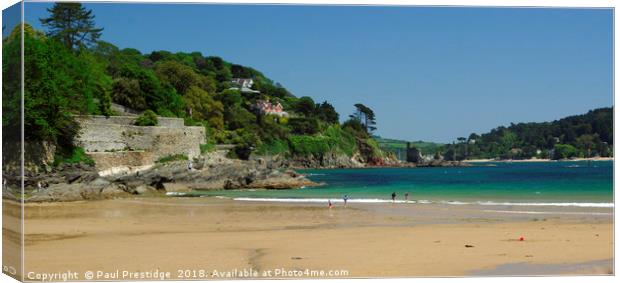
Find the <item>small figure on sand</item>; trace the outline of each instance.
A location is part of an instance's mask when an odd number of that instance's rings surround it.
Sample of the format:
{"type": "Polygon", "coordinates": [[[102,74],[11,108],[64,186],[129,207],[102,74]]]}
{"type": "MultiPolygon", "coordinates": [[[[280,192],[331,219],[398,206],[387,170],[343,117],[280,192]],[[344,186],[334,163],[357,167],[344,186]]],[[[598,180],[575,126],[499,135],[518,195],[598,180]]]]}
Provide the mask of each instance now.
{"type": "Polygon", "coordinates": [[[331,201],[332,200],[328,200],[328,207],[331,211],[333,205],[331,201]]]}
{"type": "Polygon", "coordinates": [[[349,196],[345,194],[343,197],[344,205],[345,208],[347,205],[348,197],[349,196]]]}
{"type": "Polygon", "coordinates": [[[392,199],[393,204],[394,203],[396,198],[396,194],[394,191],[391,195],[392,199]]]}
{"type": "Polygon", "coordinates": [[[408,202],[409,200],[409,194],[407,191],[404,196],[405,196],[405,201],[408,202]]]}

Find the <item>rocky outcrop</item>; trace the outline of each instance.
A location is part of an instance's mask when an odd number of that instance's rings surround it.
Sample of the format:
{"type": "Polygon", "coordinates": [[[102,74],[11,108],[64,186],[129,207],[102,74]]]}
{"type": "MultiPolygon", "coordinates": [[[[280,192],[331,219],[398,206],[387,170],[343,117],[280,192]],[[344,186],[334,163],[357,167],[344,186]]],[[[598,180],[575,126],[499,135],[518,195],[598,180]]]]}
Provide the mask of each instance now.
{"type": "Polygon", "coordinates": [[[184,194],[199,190],[215,190],[259,188],[270,189],[288,189],[319,185],[309,180],[304,176],[291,170],[281,170],[275,169],[273,164],[262,161],[249,161],[233,160],[225,158],[222,153],[216,153],[193,160],[191,169],[188,168],[188,161],[178,161],[153,165],[142,170],[130,171],[119,171],[119,173],[100,176],[91,168],[82,166],[72,166],[51,174],[33,177],[28,183],[28,192],[30,196],[25,200],[31,202],[91,200],[117,198],[133,196],[151,196],[158,195],[162,196],[166,193],[184,194]],[[39,182],[48,184],[43,190],[36,189],[39,182]]]}
{"type": "Polygon", "coordinates": [[[260,156],[254,160],[263,160],[271,164],[275,167],[286,168],[309,169],[322,169],[345,168],[362,168],[385,167],[466,167],[471,165],[469,164],[457,161],[433,160],[428,161],[420,160],[417,162],[407,162],[401,161],[392,156],[380,157],[365,159],[359,154],[355,154],[352,158],[342,154],[330,154],[317,157],[311,156],[299,157],[295,157],[288,159],[278,157],[260,156]]]}
{"type": "MultiPolygon", "coordinates": [[[[403,163],[395,158],[389,156],[383,157],[375,157],[371,158],[362,156],[359,152],[350,157],[344,154],[327,153],[329,154],[317,156],[299,156],[288,159],[275,159],[274,161],[283,167],[294,168],[311,168],[315,169],[318,168],[322,169],[339,168],[355,168],[378,167],[400,167],[404,165],[403,163]]],[[[261,157],[261,158],[269,160],[269,157],[261,157]]]]}
{"type": "Polygon", "coordinates": [[[192,163],[193,170],[188,170],[188,161],[180,161],[157,165],[147,170],[129,175],[112,176],[115,183],[122,183],[132,187],[137,183],[150,185],[168,192],[186,192],[197,190],[240,189],[251,188],[280,189],[300,188],[298,187],[317,185],[301,175],[291,170],[285,170],[275,169],[273,164],[258,160],[245,161],[228,159],[219,154],[213,154],[200,158],[192,163]]]}
{"type": "Polygon", "coordinates": [[[366,167],[366,163],[362,160],[358,154],[351,157],[344,154],[327,153],[329,154],[317,156],[299,156],[284,160],[280,161],[283,167],[298,168],[361,168],[366,167]]]}
{"type": "Polygon", "coordinates": [[[107,199],[125,197],[126,197],[136,193],[124,185],[111,183],[104,180],[96,180],[88,183],[54,184],[40,191],[35,191],[32,196],[25,200],[29,202],[40,202],[57,201],[62,202],[67,201],[107,199]]]}

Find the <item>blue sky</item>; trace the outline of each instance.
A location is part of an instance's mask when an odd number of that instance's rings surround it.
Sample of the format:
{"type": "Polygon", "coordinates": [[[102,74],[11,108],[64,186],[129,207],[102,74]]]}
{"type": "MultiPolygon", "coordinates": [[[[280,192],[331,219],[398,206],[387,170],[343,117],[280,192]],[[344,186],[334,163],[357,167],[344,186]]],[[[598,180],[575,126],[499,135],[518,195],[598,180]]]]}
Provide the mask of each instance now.
{"type": "MultiPolygon", "coordinates": [[[[334,105],[343,119],[354,111],[353,104],[360,102],[372,108],[377,115],[378,135],[393,138],[447,142],[474,132],[480,133],[511,122],[549,121],[613,104],[612,82],[612,9],[560,9],[421,7],[210,5],[200,4],[111,4],[93,3],[84,5],[95,12],[96,24],[104,28],[102,39],[123,48],[132,47],[146,53],[156,50],[183,51],[199,51],[206,55],[220,56],[226,60],[258,69],[299,96],[310,96],[318,102],[326,100],[334,105]]],[[[27,22],[40,29],[38,18],[45,17],[48,3],[27,3],[25,9],[27,22]]]]}
{"type": "Polygon", "coordinates": [[[19,2],[5,8],[2,12],[2,21],[3,33],[3,37],[8,36],[15,26],[17,26],[21,20],[21,6],[19,2]]]}

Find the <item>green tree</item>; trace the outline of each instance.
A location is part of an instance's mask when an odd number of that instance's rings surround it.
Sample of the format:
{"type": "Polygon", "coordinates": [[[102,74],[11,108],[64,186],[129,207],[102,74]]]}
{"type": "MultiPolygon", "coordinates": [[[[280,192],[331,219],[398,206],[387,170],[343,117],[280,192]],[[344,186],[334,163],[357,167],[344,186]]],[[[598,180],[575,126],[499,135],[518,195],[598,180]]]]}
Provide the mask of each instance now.
{"type": "Polygon", "coordinates": [[[316,105],[317,118],[329,124],[338,124],[339,122],[339,115],[331,104],[326,101],[322,102],[324,103],[318,104],[316,105]]]}
{"type": "Polygon", "coordinates": [[[241,104],[243,100],[241,94],[238,90],[228,89],[223,91],[216,96],[216,99],[220,101],[223,105],[224,118],[224,122],[227,126],[231,120],[232,121],[235,115],[237,115],[239,108],[241,108],[241,104]]]}
{"type": "Polygon", "coordinates": [[[305,96],[300,98],[299,98],[295,105],[294,109],[297,113],[301,114],[305,117],[310,117],[314,115],[315,113],[316,106],[314,101],[311,97],[305,96]]]}
{"type": "Polygon", "coordinates": [[[554,148],[554,159],[566,159],[571,158],[577,156],[577,149],[571,145],[567,144],[556,144],[554,148]]]}
{"type": "Polygon", "coordinates": [[[95,27],[94,16],[91,10],[87,10],[79,3],[56,3],[53,7],[46,10],[50,13],[50,17],[46,18],[40,19],[41,24],[48,29],[47,35],[53,38],[60,40],[67,48],[72,49],[84,46],[88,47],[95,43],[101,35],[102,28],[95,27]]]}
{"type": "Polygon", "coordinates": [[[147,105],[145,97],[142,93],[140,86],[140,83],[138,79],[124,77],[120,77],[115,79],[113,83],[112,97],[115,102],[128,107],[141,110],[142,109],[146,109],[147,105]]]}
{"type": "MultiPolygon", "coordinates": [[[[93,93],[97,92],[98,82],[92,75],[94,71],[83,58],[71,52],[57,41],[42,37],[35,33],[24,33],[24,70],[25,74],[24,95],[24,127],[29,130],[24,133],[26,140],[33,141],[48,141],[57,145],[59,151],[71,154],[73,146],[73,140],[79,129],[78,125],[73,118],[73,114],[88,114],[96,111],[93,101],[93,93]]],[[[20,124],[20,109],[19,84],[8,84],[3,86],[3,124],[11,128],[17,128],[20,124]],[[8,100],[4,99],[6,93],[8,100]]],[[[12,78],[12,70],[19,70],[20,58],[20,35],[13,40],[4,42],[3,55],[3,77],[12,78]]]]}
{"type": "Polygon", "coordinates": [[[309,118],[301,117],[299,118],[293,118],[289,119],[288,123],[292,130],[294,134],[305,135],[314,135],[320,131],[318,120],[315,118],[309,118]]]}
{"type": "Polygon", "coordinates": [[[343,123],[342,128],[357,137],[363,139],[365,139],[369,137],[369,135],[365,127],[360,121],[360,120],[353,118],[351,118],[343,123]]]}
{"type": "Polygon", "coordinates": [[[234,130],[248,128],[254,123],[256,122],[256,116],[245,108],[238,106],[236,106],[230,111],[235,114],[231,116],[229,120],[227,120],[228,127],[230,130],[234,130]]]}
{"type": "Polygon", "coordinates": [[[191,86],[183,98],[187,107],[191,109],[192,117],[193,119],[202,120],[207,120],[210,126],[216,129],[223,129],[224,125],[223,116],[224,108],[221,102],[214,100],[212,96],[204,90],[196,86],[191,86]]]}
{"type": "Polygon", "coordinates": [[[376,130],[376,119],[374,111],[368,107],[360,103],[355,104],[356,112],[349,117],[352,119],[356,119],[361,122],[364,126],[367,133],[371,133],[376,130]]]}
{"type": "Polygon", "coordinates": [[[211,93],[215,92],[216,88],[215,82],[211,79],[207,77],[201,76],[195,72],[192,68],[175,61],[163,61],[155,64],[155,71],[159,80],[175,88],[178,94],[184,95],[190,87],[197,86],[211,93]]]}
{"type": "Polygon", "coordinates": [[[580,151],[581,151],[583,156],[588,158],[591,157],[594,146],[600,142],[600,140],[598,136],[598,134],[590,135],[592,134],[586,134],[579,136],[576,140],[576,142],[580,151]]]}

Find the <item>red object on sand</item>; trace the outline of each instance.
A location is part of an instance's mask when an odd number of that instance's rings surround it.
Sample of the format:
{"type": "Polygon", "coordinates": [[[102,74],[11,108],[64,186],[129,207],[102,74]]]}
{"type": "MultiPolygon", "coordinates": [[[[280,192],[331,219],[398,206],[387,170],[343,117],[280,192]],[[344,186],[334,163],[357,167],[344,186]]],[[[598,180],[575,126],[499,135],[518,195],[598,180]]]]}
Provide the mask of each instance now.
{"type": "Polygon", "coordinates": [[[524,241],[524,237],[522,235],[519,239],[519,241],[524,241]]]}

